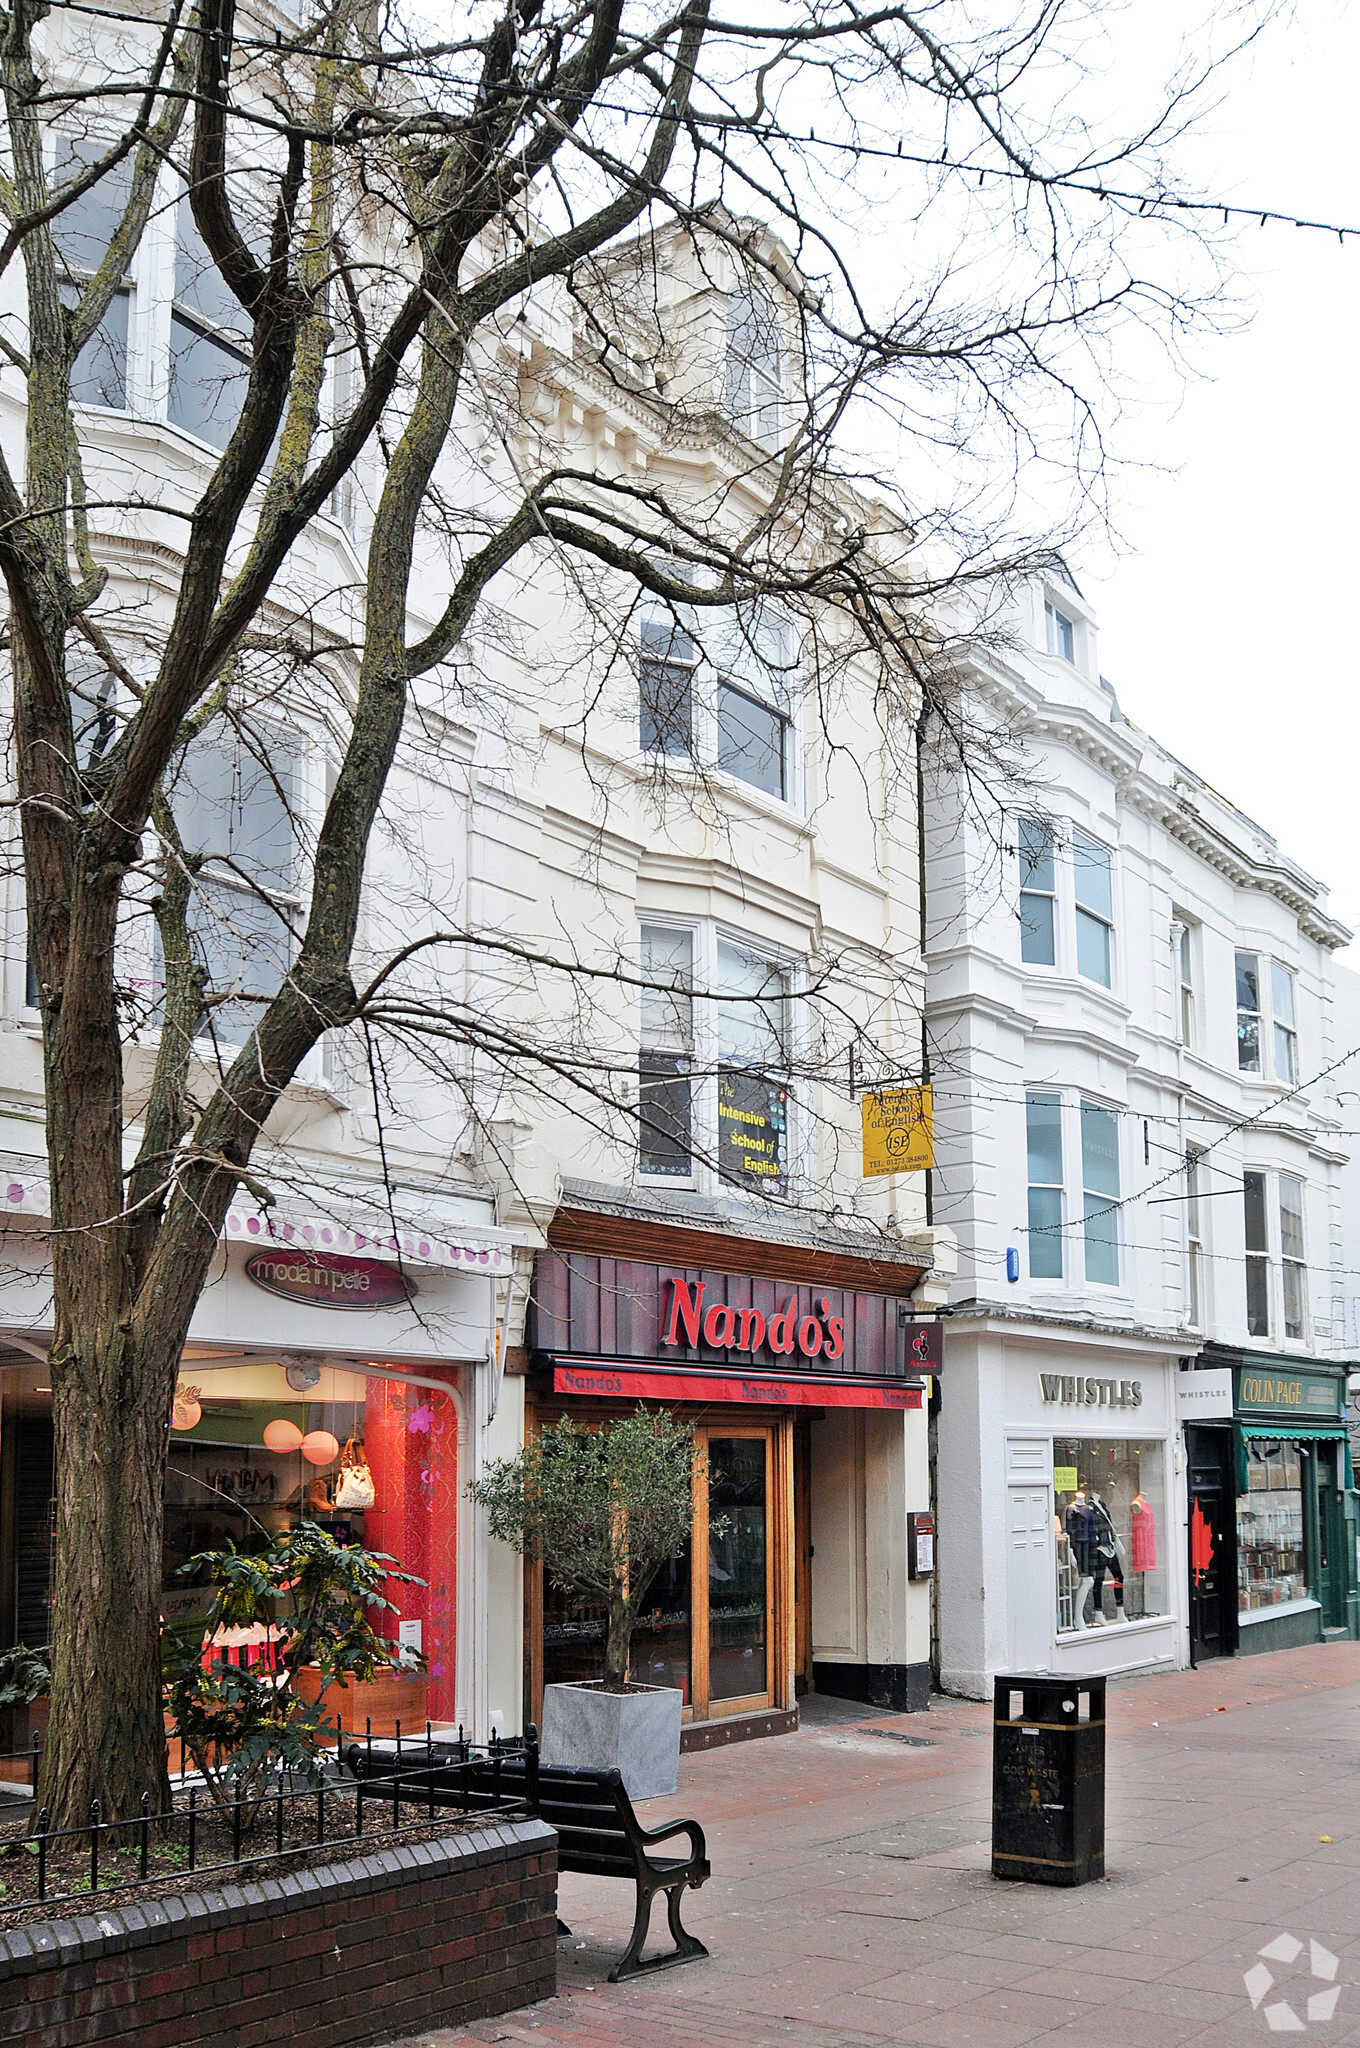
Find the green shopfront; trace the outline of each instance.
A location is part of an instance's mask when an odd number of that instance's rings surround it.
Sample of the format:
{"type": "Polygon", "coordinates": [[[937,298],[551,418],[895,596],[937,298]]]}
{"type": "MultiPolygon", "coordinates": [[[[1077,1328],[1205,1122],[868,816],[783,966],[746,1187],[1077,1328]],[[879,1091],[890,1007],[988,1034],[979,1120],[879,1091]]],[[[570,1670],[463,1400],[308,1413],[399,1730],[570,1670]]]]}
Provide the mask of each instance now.
{"type": "MultiPolygon", "coordinates": [[[[1200,1367],[1231,1366],[1233,1395],[1230,1434],[1222,1449],[1231,1456],[1232,1488],[1236,1498],[1235,1528],[1238,1655],[1357,1635],[1357,1504],[1346,1417],[1347,1368],[1207,1346],[1200,1367]]],[[[1194,1458],[1189,1459],[1192,1576],[1196,1567],[1194,1458]]]]}

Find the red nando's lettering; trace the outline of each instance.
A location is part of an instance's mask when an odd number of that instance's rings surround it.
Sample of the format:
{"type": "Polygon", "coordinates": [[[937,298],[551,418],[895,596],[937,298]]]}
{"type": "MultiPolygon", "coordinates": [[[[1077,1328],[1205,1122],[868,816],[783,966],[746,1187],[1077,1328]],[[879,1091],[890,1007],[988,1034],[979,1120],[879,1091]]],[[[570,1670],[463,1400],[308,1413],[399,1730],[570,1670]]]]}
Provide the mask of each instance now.
{"type": "Polygon", "coordinates": [[[820,1299],[821,1314],[798,1317],[796,1302],[790,1302],[767,1318],[760,1310],[713,1302],[705,1311],[702,1304],[707,1282],[690,1283],[672,1277],[667,1283],[671,1290],[668,1316],[663,1317],[661,1344],[678,1347],[682,1340],[690,1346],[752,1354],[763,1345],[777,1355],[789,1356],[796,1350],[805,1358],[840,1359],[844,1350],[844,1319],[831,1315],[829,1297],[820,1299]]]}

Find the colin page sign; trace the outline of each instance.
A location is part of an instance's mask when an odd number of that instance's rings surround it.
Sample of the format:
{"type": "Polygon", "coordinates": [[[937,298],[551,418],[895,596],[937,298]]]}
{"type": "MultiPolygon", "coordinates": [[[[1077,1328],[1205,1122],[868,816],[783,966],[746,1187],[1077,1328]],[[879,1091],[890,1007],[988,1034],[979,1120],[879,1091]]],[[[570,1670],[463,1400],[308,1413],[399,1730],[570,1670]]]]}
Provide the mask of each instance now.
{"type": "Polygon", "coordinates": [[[288,1300],[332,1309],[367,1310],[403,1305],[418,1292],[415,1283],[396,1267],[372,1258],[291,1250],[261,1250],[248,1259],[245,1269],[248,1278],[263,1289],[288,1300]]]}

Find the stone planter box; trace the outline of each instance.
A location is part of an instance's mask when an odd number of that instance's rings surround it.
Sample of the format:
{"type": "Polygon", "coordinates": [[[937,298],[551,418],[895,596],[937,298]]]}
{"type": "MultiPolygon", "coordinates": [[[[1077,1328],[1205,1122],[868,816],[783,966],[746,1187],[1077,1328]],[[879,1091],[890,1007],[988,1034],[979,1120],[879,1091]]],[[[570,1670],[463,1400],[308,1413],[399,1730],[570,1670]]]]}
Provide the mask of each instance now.
{"type": "Polygon", "coordinates": [[[443,1838],[381,1847],[277,1875],[218,1873],[199,1890],[133,1902],[116,1891],[96,1895],[76,1917],[34,1921],[0,1933],[0,2039],[68,2048],[95,2040],[126,2042],[138,2048],[259,2048],[276,2041],[297,2048],[364,2048],[407,2034],[500,2013],[554,1994],[556,1969],[556,1835],[537,1820],[492,1821],[443,1838]]]}
{"type": "Polygon", "coordinates": [[[605,1692],[593,1683],[548,1685],[544,1688],[541,1762],[547,1766],[618,1770],[632,1800],[671,1795],[677,1790],[683,1696],[678,1688],[636,1687],[624,1694],[605,1692]]]}

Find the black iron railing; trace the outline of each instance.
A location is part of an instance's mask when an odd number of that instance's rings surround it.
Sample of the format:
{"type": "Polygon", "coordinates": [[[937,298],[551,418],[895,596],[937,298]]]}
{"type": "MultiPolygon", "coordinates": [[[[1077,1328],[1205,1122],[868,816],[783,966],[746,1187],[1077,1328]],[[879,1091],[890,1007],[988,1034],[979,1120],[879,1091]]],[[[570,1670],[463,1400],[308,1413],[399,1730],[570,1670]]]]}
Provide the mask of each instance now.
{"type": "Polygon", "coordinates": [[[424,1739],[404,1736],[398,1721],[394,1745],[374,1740],[370,1723],[362,1743],[350,1745],[365,1761],[345,1779],[329,1775],[323,1783],[295,1788],[282,1770],[261,1796],[216,1801],[191,1784],[170,1811],[153,1811],[151,1793],[143,1794],[137,1816],[107,1820],[95,1800],[83,1825],[49,1829],[45,1807],[23,1843],[36,1864],[36,1888],[16,1894],[8,1881],[0,1898],[0,1912],[166,1879],[265,1864],[326,1845],[427,1827],[451,1807],[465,1814],[493,1810],[527,1815],[537,1779],[537,1731],[503,1744],[494,1734],[487,1745],[475,1745],[463,1736],[437,1738],[427,1723],[424,1739]],[[501,1784],[503,1760],[512,1755],[523,1762],[519,1786],[501,1784]]]}

